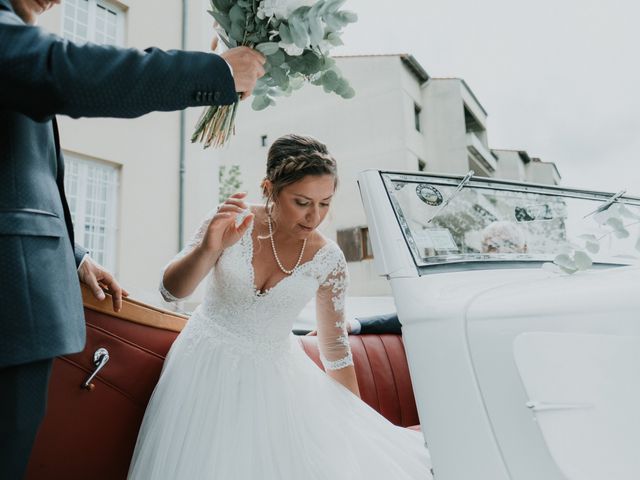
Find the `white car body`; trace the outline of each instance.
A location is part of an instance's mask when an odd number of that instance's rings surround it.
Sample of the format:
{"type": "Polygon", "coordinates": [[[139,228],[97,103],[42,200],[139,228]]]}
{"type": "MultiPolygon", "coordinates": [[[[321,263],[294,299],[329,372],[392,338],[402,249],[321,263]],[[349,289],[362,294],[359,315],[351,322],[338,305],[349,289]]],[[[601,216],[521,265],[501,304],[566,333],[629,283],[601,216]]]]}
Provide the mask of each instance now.
{"type": "MultiPolygon", "coordinates": [[[[410,185],[442,185],[443,196],[461,181],[459,177],[371,171],[360,173],[359,184],[369,226],[377,272],[390,280],[400,321],[423,432],[432,456],[436,480],[486,479],[491,480],[640,479],[640,268],[629,258],[568,276],[541,268],[543,260],[554,260],[547,252],[494,257],[478,254],[437,255],[421,263],[412,242],[433,225],[426,220],[419,229],[404,224],[398,215],[403,206],[408,212],[411,200],[402,206],[394,196],[391,180],[410,185]]],[[[548,193],[569,211],[582,192],[475,179],[464,188],[495,188],[509,192],[509,199],[548,193]]],[[[591,193],[584,198],[602,205],[607,196],[591,193]]],[[[563,217],[558,223],[573,226],[572,220],[563,217]]],[[[640,205],[637,198],[628,200],[634,205],[640,205]]],[[[421,214],[436,208],[425,207],[421,214]]]]}

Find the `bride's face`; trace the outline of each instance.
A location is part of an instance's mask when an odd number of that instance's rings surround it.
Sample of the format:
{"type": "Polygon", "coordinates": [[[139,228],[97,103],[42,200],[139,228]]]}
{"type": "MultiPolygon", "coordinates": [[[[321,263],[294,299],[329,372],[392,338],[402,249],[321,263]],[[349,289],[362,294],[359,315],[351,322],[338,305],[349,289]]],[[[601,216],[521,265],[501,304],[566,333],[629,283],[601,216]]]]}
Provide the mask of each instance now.
{"type": "Polygon", "coordinates": [[[278,224],[278,229],[296,238],[305,239],[317,228],[327,215],[332,198],[335,192],[335,179],[334,175],[309,175],[296,182],[286,186],[279,193],[275,207],[274,214],[278,224]]]}

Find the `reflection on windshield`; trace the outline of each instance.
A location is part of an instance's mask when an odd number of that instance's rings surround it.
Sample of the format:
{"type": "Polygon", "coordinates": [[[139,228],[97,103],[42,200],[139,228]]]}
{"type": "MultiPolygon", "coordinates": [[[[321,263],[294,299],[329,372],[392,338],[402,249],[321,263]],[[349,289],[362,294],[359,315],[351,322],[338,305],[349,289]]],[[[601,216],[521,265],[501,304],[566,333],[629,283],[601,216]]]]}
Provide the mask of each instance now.
{"type": "Polygon", "coordinates": [[[457,194],[445,209],[440,208],[443,201],[451,196],[459,180],[414,175],[384,174],[385,183],[398,219],[417,263],[423,265],[455,261],[482,260],[551,260],[564,249],[584,245],[583,238],[600,239],[600,249],[594,256],[595,261],[626,264],[634,261],[639,253],[635,244],[639,236],[640,207],[637,200],[621,199],[626,206],[617,203],[605,211],[592,217],[584,218],[605,202],[611,195],[564,195],[556,190],[536,187],[533,192],[520,187],[474,180],[457,194]],[[626,216],[627,236],[612,234],[612,222],[602,216],[626,216]]]}

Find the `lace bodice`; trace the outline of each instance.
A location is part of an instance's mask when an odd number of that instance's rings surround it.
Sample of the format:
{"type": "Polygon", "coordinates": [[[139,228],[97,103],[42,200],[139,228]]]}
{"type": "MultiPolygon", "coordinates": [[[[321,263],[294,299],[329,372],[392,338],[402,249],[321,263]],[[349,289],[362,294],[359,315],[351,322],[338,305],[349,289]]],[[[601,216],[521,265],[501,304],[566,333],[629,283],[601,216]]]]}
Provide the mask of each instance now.
{"type": "MultiPolygon", "coordinates": [[[[265,292],[258,292],[255,285],[252,261],[253,255],[252,224],[238,242],[224,251],[206,278],[206,288],[204,300],[192,315],[183,334],[192,339],[207,338],[230,345],[238,351],[253,355],[276,354],[289,348],[289,339],[293,322],[307,302],[316,296],[317,327],[321,359],[326,369],[339,369],[353,364],[348,340],[344,315],[344,307],[348,276],[344,255],[337,245],[330,240],[316,252],[312,259],[300,265],[289,275],[265,292]]],[[[173,261],[187,254],[202,241],[208,225],[215,211],[207,217],[191,240],[173,261]]],[[[178,301],[161,283],[160,290],[166,301],[178,301]]]]}

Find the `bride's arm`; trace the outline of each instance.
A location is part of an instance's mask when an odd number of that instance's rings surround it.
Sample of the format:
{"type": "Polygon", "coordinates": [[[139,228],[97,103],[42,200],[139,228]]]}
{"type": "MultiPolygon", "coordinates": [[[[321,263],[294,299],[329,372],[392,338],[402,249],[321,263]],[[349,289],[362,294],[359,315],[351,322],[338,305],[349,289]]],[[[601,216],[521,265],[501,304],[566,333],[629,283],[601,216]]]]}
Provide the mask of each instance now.
{"type": "Polygon", "coordinates": [[[319,287],[316,298],[317,326],[318,341],[321,360],[328,375],[338,381],[356,395],[360,396],[350,347],[344,313],[344,308],[348,276],[345,259],[340,251],[340,260],[334,269],[319,287]]]}
{"type": "Polygon", "coordinates": [[[252,221],[253,214],[248,214],[239,225],[236,225],[236,216],[246,210],[247,206],[242,200],[246,194],[238,193],[229,198],[225,203],[209,214],[187,245],[164,269],[160,289],[161,294],[166,301],[176,301],[191,295],[203,279],[215,265],[224,250],[239,240],[252,221]]]}

